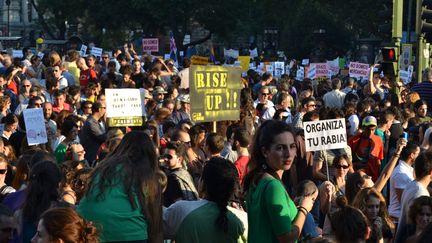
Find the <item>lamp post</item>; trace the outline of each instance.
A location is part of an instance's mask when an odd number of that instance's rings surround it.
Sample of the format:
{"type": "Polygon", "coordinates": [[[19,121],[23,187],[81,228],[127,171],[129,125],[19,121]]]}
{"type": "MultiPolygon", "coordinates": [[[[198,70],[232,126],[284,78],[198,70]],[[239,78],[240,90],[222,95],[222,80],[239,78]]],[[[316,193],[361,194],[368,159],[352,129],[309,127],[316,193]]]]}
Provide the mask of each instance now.
{"type": "Polygon", "coordinates": [[[10,8],[11,0],[6,0],[5,2],[7,6],[7,35],[10,36],[10,8]]]}

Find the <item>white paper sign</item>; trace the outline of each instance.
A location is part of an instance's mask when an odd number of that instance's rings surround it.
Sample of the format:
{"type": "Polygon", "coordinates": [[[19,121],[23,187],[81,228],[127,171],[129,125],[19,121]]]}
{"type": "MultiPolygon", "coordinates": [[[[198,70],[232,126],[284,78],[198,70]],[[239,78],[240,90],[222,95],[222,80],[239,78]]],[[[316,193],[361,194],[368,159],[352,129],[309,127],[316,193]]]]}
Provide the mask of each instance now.
{"type": "Polygon", "coordinates": [[[85,57],[87,56],[86,51],[87,53],[87,46],[86,45],[82,45],[80,51],[80,56],[85,57]]]}
{"type": "Polygon", "coordinates": [[[144,100],[143,100],[139,89],[106,89],[106,105],[107,109],[106,111],[107,117],[131,117],[144,116],[145,112],[144,111],[144,100]]]}
{"type": "Polygon", "coordinates": [[[339,73],[340,68],[339,67],[339,60],[337,59],[335,59],[331,61],[327,61],[327,63],[329,67],[329,73],[330,77],[336,75],[340,74],[339,73]]]}
{"type": "Polygon", "coordinates": [[[103,52],[103,49],[102,48],[94,47],[91,49],[91,54],[92,54],[97,57],[101,57],[103,52]]]}
{"type": "Polygon", "coordinates": [[[250,56],[253,57],[258,57],[258,51],[256,47],[255,49],[251,50],[250,51],[250,56]]]}
{"type": "Polygon", "coordinates": [[[301,81],[305,80],[304,79],[304,67],[300,66],[299,66],[298,70],[297,68],[296,78],[301,81]]]}
{"type": "Polygon", "coordinates": [[[236,59],[237,59],[239,55],[239,51],[238,50],[230,49],[224,49],[224,56],[226,57],[230,57],[236,59]]]}
{"type": "Polygon", "coordinates": [[[347,140],[345,119],[331,119],[329,120],[324,120],[307,122],[303,122],[303,126],[305,134],[306,152],[332,149],[347,148],[347,140]]]}
{"type": "Polygon", "coordinates": [[[281,75],[285,74],[285,66],[284,62],[275,62],[274,65],[274,69],[275,77],[276,77],[280,78],[281,76],[281,75]]]}
{"type": "Polygon", "coordinates": [[[15,58],[23,58],[23,55],[22,50],[14,50],[16,49],[12,50],[12,57],[15,58]]]}
{"type": "Polygon", "coordinates": [[[266,72],[270,73],[270,74],[274,75],[274,68],[272,64],[268,65],[266,65],[266,72]]]}
{"type": "Polygon", "coordinates": [[[167,60],[171,58],[171,55],[169,54],[164,54],[164,60],[167,60]]]}
{"type": "Polygon", "coordinates": [[[144,38],[142,42],[143,52],[151,53],[152,52],[158,52],[159,50],[159,43],[158,38],[144,38]]]}
{"type": "Polygon", "coordinates": [[[360,63],[356,62],[350,62],[349,67],[349,76],[353,78],[368,78],[369,74],[369,64],[360,63]]]}
{"type": "Polygon", "coordinates": [[[306,66],[309,65],[309,59],[303,59],[302,61],[302,65],[306,66]]]}
{"type": "Polygon", "coordinates": [[[34,145],[43,144],[48,142],[46,129],[44,117],[42,108],[31,108],[23,110],[24,119],[26,126],[26,133],[27,141],[29,146],[34,145]]]}
{"type": "Polygon", "coordinates": [[[307,78],[311,79],[315,79],[316,77],[316,68],[315,64],[311,64],[309,67],[307,75],[307,78]]]}
{"type": "Polygon", "coordinates": [[[407,69],[411,62],[412,50],[412,45],[410,44],[403,44],[402,47],[402,51],[400,61],[400,68],[403,70],[407,70],[407,69]]]}
{"type": "Polygon", "coordinates": [[[400,80],[402,80],[402,81],[405,85],[411,82],[411,79],[408,71],[402,70],[399,71],[400,80]]]}

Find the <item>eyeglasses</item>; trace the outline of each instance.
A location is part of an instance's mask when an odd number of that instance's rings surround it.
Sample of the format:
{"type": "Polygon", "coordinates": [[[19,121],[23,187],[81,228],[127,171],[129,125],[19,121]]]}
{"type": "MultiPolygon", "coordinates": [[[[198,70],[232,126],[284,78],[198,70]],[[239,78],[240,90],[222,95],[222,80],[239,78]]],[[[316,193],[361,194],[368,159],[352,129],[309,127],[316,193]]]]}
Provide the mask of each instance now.
{"type": "Polygon", "coordinates": [[[173,156],[169,154],[165,154],[167,155],[164,155],[164,159],[165,157],[168,161],[169,160],[173,159],[173,156]]]}
{"type": "Polygon", "coordinates": [[[166,64],[169,66],[173,66],[175,64],[171,63],[166,64]]]}
{"type": "Polygon", "coordinates": [[[261,93],[261,95],[266,96],[270,95],[270,93],[261,93]]]}
{"type": "Polygon", "coordinates": [[[54,69],[53,72],[60,72],[60,70],[58,70],[54,69]]]}
{"type": "Polygon", "coordinates": [[[102,59],[108,59],[110,57],[107,56],[103,56],[102,59]]]}
{"type": "Polygon", "coordinates": [[[7,171],[7,169],[0,169],[0,174],[5,174],[7,171]]]}
{"type": "Polygon", "coordinates": [[[335,165],[336,170],[337,169],[339,169],[344,168],[342,169],[347,169],[350,167],[347,165],[335,165]]]}

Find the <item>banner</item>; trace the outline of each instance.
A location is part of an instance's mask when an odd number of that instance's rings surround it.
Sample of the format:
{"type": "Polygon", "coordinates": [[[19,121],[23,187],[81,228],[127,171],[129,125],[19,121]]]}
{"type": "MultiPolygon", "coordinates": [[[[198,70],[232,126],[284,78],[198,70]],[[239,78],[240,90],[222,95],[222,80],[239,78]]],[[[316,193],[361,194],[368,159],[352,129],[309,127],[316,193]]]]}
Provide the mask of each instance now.
{"type": "Polygon", "coordinates": [[[321,77],[329,77],[329,65],[326,63],[315,63],[316,71],[316,78],[321,77]]]}
{"type": "Polygon", "coordinates": [[[369,75],[369,64],[360,63],[356,62],[350,62],[349,67],[349,76],[353,78],[365,78],[367,79],[369,75]]]}
{"type": "Polygon", "coordinates": [[[209,58],[208,57],[198,56],[192,56],[191,59],[191,65],[208,65],[209,61],[209,58]]]}
{"type": "Polygon", "coordinates": [[[29,146],[33,145],[44,144],[48,142],[47,134],[46,132],[45,121],[42,108],[31,108],[23,110],[24,119],[26,126],[26,132],[27,142],[29,146]]]}
{"type": "Polygon", "coordinates": [[[145,110],[143,95],[144,90],[136,89],[105,89],[106,97],[106,115],[108,119],[108,125],[112,127],[133,126],[141,126],[143,123],[143,117],[145,114],[145,110]]]}
{"type": "Polygon", "coordinates": [[[190,66],[190,82],[191,117],[194,122],[206,122],[228,120],[239,120],[240,112],[240,93],[242,86],[240,79],[241,77],[241,70],[237,67],[215,66],[190,66]]]}
{"type": "Polygon", "coordinates": [[[306,151],[314,151],[345,148],[347,147],[347,142],[346,127],[345,119],[331,119],[329,120],[324,120],[307,122],[303,122],[303,126],[305,135],[306,151]]]}
{"type": "Polygon", "coordinates": [[[142,41],[143,52],[151,53],[152,52],[158,52],[159,50],[159,43],[158,38],[144,38],[142,41]]]}
{"type": "Polygon", "coordinates": [[[238,59],[239,63],[240,61],[241,70],[244,72],[248,71],[250,62],[250,56],[239,56],[238,59]]]}

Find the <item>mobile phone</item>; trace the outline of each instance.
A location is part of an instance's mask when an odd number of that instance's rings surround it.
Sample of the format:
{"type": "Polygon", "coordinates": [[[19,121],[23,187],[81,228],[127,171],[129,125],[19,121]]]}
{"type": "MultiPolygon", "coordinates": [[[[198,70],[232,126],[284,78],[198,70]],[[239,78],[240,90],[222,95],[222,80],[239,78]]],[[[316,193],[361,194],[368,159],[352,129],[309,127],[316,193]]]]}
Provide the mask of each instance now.
{"type": "Polygon", "coordinates": [[[402,137],[406,140],[408,140],[408,133],[407,132],[403,132],[402,137]]]}

